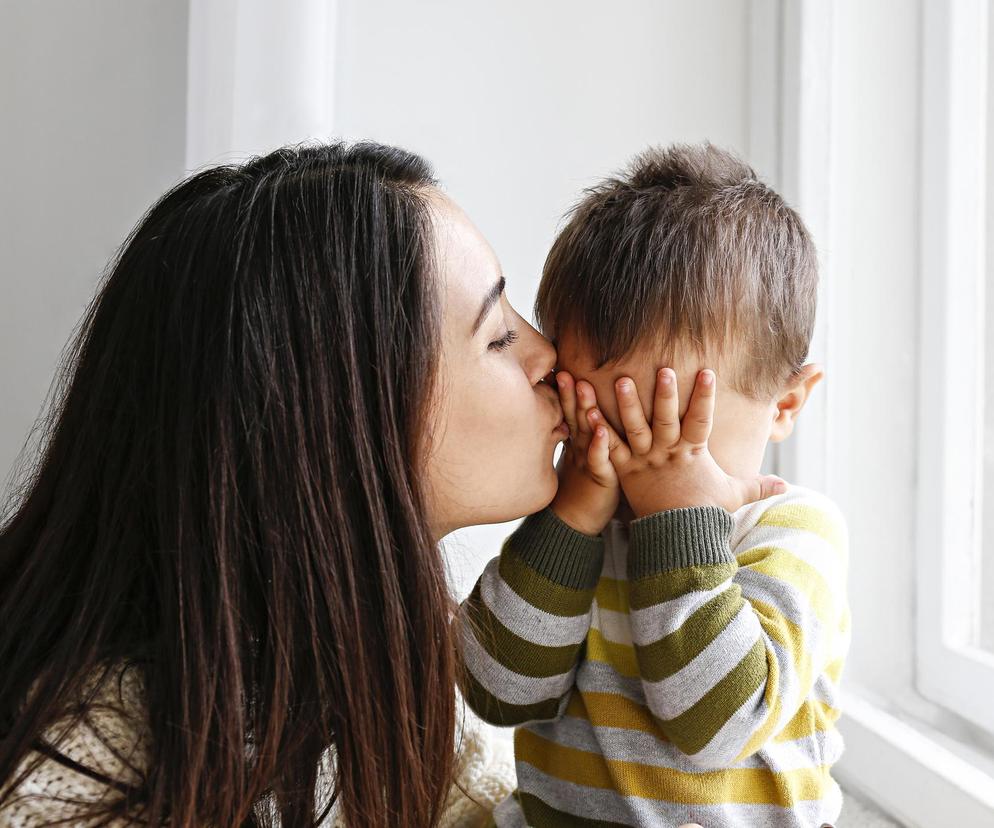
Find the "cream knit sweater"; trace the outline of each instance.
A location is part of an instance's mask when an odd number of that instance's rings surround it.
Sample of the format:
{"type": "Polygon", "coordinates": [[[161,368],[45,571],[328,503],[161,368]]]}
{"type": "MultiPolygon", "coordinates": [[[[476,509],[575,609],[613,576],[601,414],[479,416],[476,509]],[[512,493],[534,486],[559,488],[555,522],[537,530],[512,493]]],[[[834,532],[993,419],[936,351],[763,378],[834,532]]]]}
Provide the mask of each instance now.
{"type": "MultiPolygon", "coordinates": [[[[142,757],[147,755],[149,733],[144,725],[142,688],[136,670],[125,670],[118,684],[116,672],[98,689],[92,713],[74,729],[68,740],[59,746],[62,753],[80,764],[127,783],[138,781],[134,766],[141,767],[142,757]]],[[[494,807],[515,789],[515,771],[510,743],[499,738],[467,708],[461,727],[462,742],[457,762],[457,784],[450,789],[440,827],[445,828],[475,828],[486,824],[494,807]],[[473,797],[468,799],[459,786],[473,797]]],[[[69,820],[66,825],[83,826],[89,824],[81,818],[74,819],[74,806],[65,800],[92,803],[109,794],[106,785],[47,758],[18,788],[14,798],[0,812],[0,828],[35,828],[60,820],[69,820]]],[[[345,825],[333,812],[326,828],[338,828],[345,825]]],[[[55,741],[57,727],[46,732],[46,738],[55,741]]]]}

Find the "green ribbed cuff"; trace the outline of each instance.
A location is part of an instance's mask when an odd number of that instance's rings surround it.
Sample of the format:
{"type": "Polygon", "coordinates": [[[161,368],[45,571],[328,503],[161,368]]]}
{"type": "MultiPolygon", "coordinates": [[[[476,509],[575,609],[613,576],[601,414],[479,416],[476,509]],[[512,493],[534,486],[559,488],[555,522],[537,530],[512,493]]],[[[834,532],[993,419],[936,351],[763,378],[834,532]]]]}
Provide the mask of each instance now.
{"type": "Polygon", "coordinates": [[[728,544],[733,526],[733,518],[726,509],[716,506],[702,506],[680,508],[659,512],[636,519],[629,524],[630,542],[628,567],[629,577],[633,580],[676,569],[724,564],[735,561],[728,544]]]}
{"type": "Polygon", "coordinates": [[[592,537],[577,531],[560,519],[549,507],[527,517],[509,537],[506,542],[512,551],[527,565],[548,579],[568,588],[583,590],[594,588],[599,580],[603,564],[604,544],[602,537],[592,537]]]}

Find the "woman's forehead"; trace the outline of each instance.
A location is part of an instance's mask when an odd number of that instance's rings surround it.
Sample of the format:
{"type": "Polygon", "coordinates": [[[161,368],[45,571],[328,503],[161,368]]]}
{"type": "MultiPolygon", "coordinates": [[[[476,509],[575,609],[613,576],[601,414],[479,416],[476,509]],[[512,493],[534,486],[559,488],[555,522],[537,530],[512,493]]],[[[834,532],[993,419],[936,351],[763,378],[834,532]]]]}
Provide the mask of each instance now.
{"type": "Polygon", "coordinates": [[[445,194],[438,191],[432,195],[432,208],[435,237],[435,259],[439,277],[445,293],[447,311],[460,316],[469,315],[474,319],[483,301],[493,286],[501,277],[500,267],[494,252],[484,237],[462,209],[445,194]]]}

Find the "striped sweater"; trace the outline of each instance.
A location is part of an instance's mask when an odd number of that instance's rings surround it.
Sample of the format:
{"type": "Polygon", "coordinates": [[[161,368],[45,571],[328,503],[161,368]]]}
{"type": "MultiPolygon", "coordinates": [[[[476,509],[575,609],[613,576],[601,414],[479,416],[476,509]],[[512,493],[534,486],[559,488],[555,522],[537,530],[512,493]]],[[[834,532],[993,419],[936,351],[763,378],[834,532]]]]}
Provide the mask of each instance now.
{"type": "Polygon", "coordinates": [[[492,724],[517,727],[514,740],[518,790],[494,812],[499,826],[675,826],[694,821],[708,828],[720,826],[820,826],[838,819],[842,796],[829,771],[843,749],[837,728],[839,681],[850,640],[846,590],[848,544],[845,520],[831,499],[796,485],[784,493],[730,512],[710,506],[669,510],[623,524],[614,519],[599,539],[576,533],[547,509],[524,520],[487,567],[461,608],[464,695],[477,713],[492,724]]]}

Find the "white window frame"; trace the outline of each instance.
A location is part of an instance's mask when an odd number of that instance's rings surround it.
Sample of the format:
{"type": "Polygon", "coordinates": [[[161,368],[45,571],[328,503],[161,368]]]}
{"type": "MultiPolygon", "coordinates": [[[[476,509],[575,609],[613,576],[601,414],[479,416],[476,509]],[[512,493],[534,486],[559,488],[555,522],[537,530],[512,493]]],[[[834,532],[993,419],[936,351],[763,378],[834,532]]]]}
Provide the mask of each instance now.
{"type": "Polygon", "coordinates": [[[984,295],[986,238],[985,211],[987,176],[976,172],[986,169],[988,0],[960,0],[950,3],[924,1],[923,6],[921,253],[920,371],[917,530],[916,683],[921,694],[994,735],[994,655],[973,645],[979,634],[982,489],[984,295]]]}
{"type": "MultiPolygon", "coordinates": [[[[839,725],[847,748],[833,772],[846,792],[858,792],[907,825],[994,825],[994,771],[986,754],[969,746],[975,742],[959,725],[969,725],[957,696],[935,687],[908,686],[907,692],[883,698],[851,676],[844,680],[843,715],[839,725]]],[[[840,114],[848,104],[834,81],[844,75],[848,51],[842,41],[833,5],[816,0],[752,0],[759,27],[772,17],[778,21],[780,90],[778,187],[798,207],[819,243],[821,269],[834,275],[819,299],[819,319],[811,352],[829,365],[847,364],[859,332],[851,329],[847,308],[860,297],[843,264],[831,267],[837,241],[833,218],[846,210],[835,192],[834,150],[840,114]]],[[[970,65],[967,56],[953,51],[970,43],[974,62],[983,52],[977,36],[986,37],[986,28],[976,25],[964,41],[959,31],[977,19],[976,0],[968,0],[952,13],[961,0],[922,0],[913,7],[921,16],[919,26],[930,85],[921,98],[921,132],[906,139],[920,142],[921,169],[908,169],[908,175],[924,174],[920,228],[939,227],[942,234],[922,242],[922,324],[939,317],[957,321],[957,308],[948,307],[945,295],[937,305],[933,292],[943,290],[944,276],[959,260],[948,261],[949,231],[958,215],[947,212],[950,199],[958,198],[965,168],[976,174],[976,160],[958,156],[954,179],[943,168],[961,136],[948,134],[952,108],[968,109],[984,96],[975,83],[948,99],[948,87],[970,65]],[[938,60],[944,69],[938,74],[930,69],[938,60]]],[[[947,364],[956,354],[948,345],[959,329],[948,323],[941,330],[925,330],[921,350],[926,381],[920,395],[919,526],[908,564],[916,581],[915,648],[922,636],[945,648],[938,653],[924,645],[925,656],[949,657],[964,674],[977,667],[975,653],[947,645],[946,624],[939,626],[938,573],[942,568],[935,550],[950,524],[933,520],[940,503],[950,502],[947,483],[956,478],[943,451],[962,429],[948,414],[963,409],[963,394],[949,396],[947,364]]],[[[775,469],[789,478],[794,474],[829,492],[837,489],[834,455],[848,445],[849,407],[860,395],[845,373],[833,373],[822,404],[806,412],[794,438],[776,446],[775,469]]],[[[976,685],[966,706],[986,719],[978,705],[994,697],[986,684],[976,685]]],[[[941,675],[945,663],[916,658],[919,674],[941,675]]],[[[768,35],[753,30],[754,48],[761,53],[769,47],[768,35]]],[[[983,144],[974,136],[974,152],[980,152],[983,144]]],[[[979,366],[973,366],[968,375],[978,377],[979,366]]]]}

